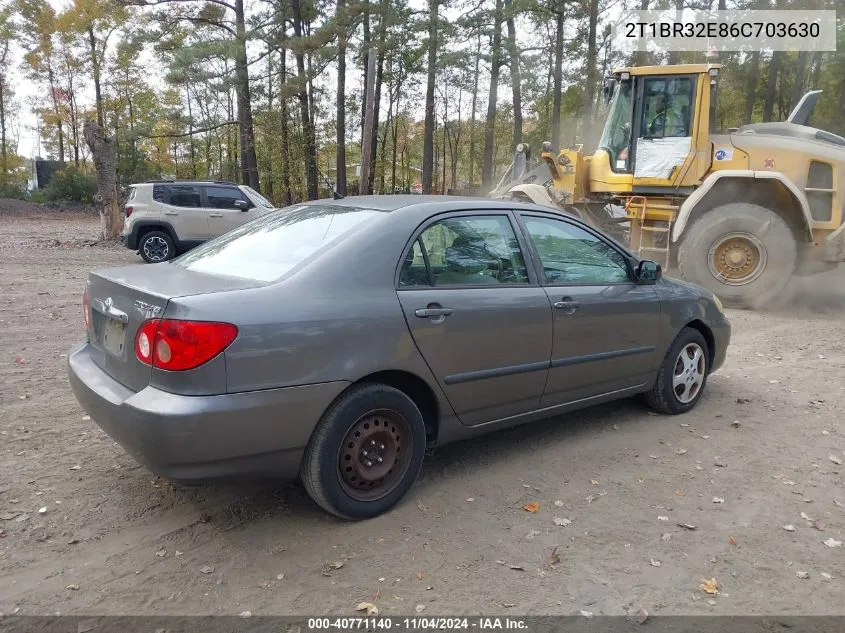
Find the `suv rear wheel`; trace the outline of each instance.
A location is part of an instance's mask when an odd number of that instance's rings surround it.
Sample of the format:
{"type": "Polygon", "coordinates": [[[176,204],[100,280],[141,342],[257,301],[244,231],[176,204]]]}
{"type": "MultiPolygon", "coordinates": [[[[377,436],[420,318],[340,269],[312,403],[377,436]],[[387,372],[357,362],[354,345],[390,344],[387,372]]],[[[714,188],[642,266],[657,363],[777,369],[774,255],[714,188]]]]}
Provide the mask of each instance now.
{"type": "Polygon", "coordinates": [[[172,259],[175,255],[175,246],[171,237],[163,231],[153,230],[144,234],[140,240],[138,250],[144,260],[148,263],[160,263],[172,259]]]}

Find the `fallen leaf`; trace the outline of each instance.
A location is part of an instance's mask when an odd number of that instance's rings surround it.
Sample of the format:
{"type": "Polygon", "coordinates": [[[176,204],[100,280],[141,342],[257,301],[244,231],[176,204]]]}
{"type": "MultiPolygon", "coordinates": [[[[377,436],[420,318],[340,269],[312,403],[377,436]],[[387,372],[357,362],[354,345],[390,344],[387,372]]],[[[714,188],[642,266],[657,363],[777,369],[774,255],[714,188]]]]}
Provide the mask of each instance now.
{"type": "Polygon", "coordinates": [[[823,521],[819,519],[813,522],[813,527],[819,531],[824,531],[824,525],[823,521]]]}
{"type": "Polygon", "coordinates": [[[564,527],[569,526],[572,522],[571,520],[567,518],[555,517],[554,520],[554,524],[560,526],[564,527]]]}
{"type": "Polygon", "coordinates": [[[735,545],[737,544],[736,541],[733,536],[729,536],[729,537],[728,541],[730,545],[735,545]]]}
{"type": "Polygon", "coordinates": [[[811,522],[814,520],[805,513],[806,512],[801,512],[800,515],[800,517],[806,521],[811,522]]]}
{"type": "Polygon", "coordinates": [[[723,467],[721,468],[727,467],[727,464],[723,461],[722,461],[720,457],[716,456],[715,458],[714,456],[714,466],[719,467],[723,467]]]}
{"type": "Polygon", "coordinates": [[[661,562],[657,560],[653,559],[650,560],[650,565],[654,567],[661,567],[661,562]]]}
{"type": "Polygon", "coordinates": [[[679,455],[683,455],[687,453],[688,452],[687,449],[684,449],[680,448],[682,449],[678,449],[674,452],[679,455]]]}
{"type": "Polygon", "coordinates": [[[825,572],[821,572],[820,575],[827,580],[831,580],[832,579],[832,575],[829,573],[825,572]]]}
{"type": "Polygon", "coordinates": [[[600,482],[598,480],[592,479],[591,482],[591,484],[596,485],[600,485],[600,482]]]}
{"type": "Polygon", "coordinates": [[[416,574],[416,576],[418,580],[422,580],[424,576],[424,575],[423,571],[418,571],[416,574]]]}
{"type": "Polygon", "coordinates": [[[528,502],[523,505],[522,508],[524,510],[531,513],[536,513],[540,508],[540,504],[537,502],[528,502]]]}
{"type": "Polygon", "coordinates": [[[166,555],[166,549],[162,549],[156,552],[156,556],[161,557],[167,556],[166,555]]]}
{"type": "Polygon", "coordinates": [[[564,504],[562,500],[557,500],[554,502],[554,506],[557,507],[563,507],[564,504]]]}
{"type": "Polygon", "coordinates": [[[595,499],[596,498],[592,495],[589,495],[589,496],[585,498],[586,503],[592,503],[595,499]]]}
{"type": "Polygon", "coordinates": [[[693,531],[698,529],[695,525],[686,523],[678,523],[677,525],[682,528],[688,530],[693,531]]]}
{"type": "Polygon", "coordinates": [[[675,490],[674,493],[676,496],[680,496],[682,497],[686,495],[685,491],[678,489],[679,490],[675,490]]]}
{"type": "Polygon", "coordinates": [[[467,502],[471,502],[470,503],[475,501],[475,498],[471,497],[466,499],[467,502]]]}
{"type": "Polygon", "coordinates": [[[836,499],[834,499],[833,502],[836,506],[841,507],[845,507],[845,505],[841,502],[836,499]]]}
{"type": "Polygon", "coordinates": [[[651,455],[648,456],[652,459],[659,459],[659,457],[660,456],[651,454],[651,455]]]}
{"type": "Polygon", "coordinates": [[[680,427],[687,428],[691,426],[687,423],[680,423],[680,427]]]}
{"type": "Polygon", "coordinates": [[[536,536],[540,534],[540,531],[536,530],[531,530],[526,534],[526,539],[531,540],[533,540],[536,536]]]}
{"type": "Polygon", "coordinates": [[[797,573],[796,571],[796,576],[800,579],[808,579],[810,575],[808,572],[804,571],[798,571],[797,573]]]}
{"type": "Polygon", "coordinates": [[[731,427],[737,429],[735,428],[740,428],[741,424],[738,420],[736,420],[731,423],[731,427]]]}
{"type": "Polygon", "coordinates": [[[560,557],[558,553],[558,551],[559,547],[557,545],[552,551],[549,558],[550,562],[551,565],[555,565],[560,563],[560,557]]]}
{"type": "Polygon", "coordinates": [[[580,615],[588,618],[592,618],[594,614],[592,612],[584,610],[580,610],[579,613],[580,615]]]}
{"type": "Polygon", "coordinates": [[[244,618],[248,618],[252,616],[252,615],[251,611],[247,610],[245,610],[239,614],[239,617],[244,618]]]}
{"type": "Polygon", "coordinates": [[[423,604],[417,604],[415,607],[415,611],[416,613],[420,613],[424,611],[426,608],[427,607],[423,604]]]}
{"type": "Polygon", "coordinates": [[[838,547],[842,545],[842,542],[834,539],[830,537],[824,541],[823,542],[827,547],[832,548],[838,547]]]}
{"type": "Polygon", "coordinates": [[[659,521],[667,521],[670,519],[666,516],[659,516],[657,517],[659,521]]]}
{"type": "Polygon", "coordinates": [[[714,496],[712,500],[713,503],[720,504],[724,503],[725,499],[720,497],[716,497],[714,496]]]}
{"type": "Polygon", "coordinates": [[[68,590],[75,591],[79,590],[79,585],[77,584],[70,584],[66,586],[67,591],[68,590]]]}
{"type": "Polygon", "coordinates": [[[662,540],[666,542],[670,541],[672,537],[673,536],[669,533],[664,533],[661,537],[662,540]]]}
{"type": "Polygon", "coordinates": [[[834,455],[830,455],[829,458],[830,461],[838,465],[842,465],[843,461],[838,457],[834,455]]]}
{"type": "Polygon", "coordinates": [[[70,470],[75,471],[81,470],[81,466],[77,465],[70,467],[70,470]]]}
{"type": "Polygon", "coordinates": [[[84,415],[82,418],[83,421],[90,421],[91,419],[90,415],[84,415]]]}
{"type": "Polygon", "coordinates": [[[377,615],[379,611],[376,605],[369,602],[362,602],[357,605],[355,611],[366,611],[368,615],[377,615]]]}
{"type": "Polygon", "coordinates": [[[795,531],[795,527],[791,524],[789,524],[783,526],[783,529],[790,532],[794,532],[795,531]]]}
{"type": "Polygon", "coordinates": [[[524,571],[524,567],[520,565],[512,564],[508,564],[509,569],[517,571],[524,571]]]}
{"type": "Polygon", "coordinates": [[[769,384],[779,384],[780,381],[778,380],[768,380],[769,384]]]}
{"type": "Polygon", "coordinates": [[[637,623],[641,625],[645,623],[649,616],[648,612],[642,606],[634,615],[634,619],[637,623]]]}
{"type": "Polygon", "coordinates": [[[210,574],[214,572],[214,566],[205,565],[201,567],[199,571],[204,574],[210,574]]]}
{"type": "Polygon", "coordinates": [[[278,580],[280,581],[284,579],[285,575],[282,573],[276,575],[276,580],[278,580]]]}
{"type": "Polygon", "coordinates": [[[707,440],[711,438],[710,437],[709,435],[700,435],[701,439],[707,440]]]}
{"type": "Polygon", "coordinates": [[[707,594],[714,595],[718,593],[718,582],[714,577],[708,580],[702,579],[698,587],[707,594]]]}
{"type": "Polygon", "coordinates": [[[501,605],[505,608],[512,608],[516,606],[516,603],[510,603],[506,602],[501,605]]]}
{"type": "Polygon", "coordinates": [[[44,514],[47,512],[47,508],[46,506],[44,507],[39,508],[38,513],[40,514],[44,514]]]}

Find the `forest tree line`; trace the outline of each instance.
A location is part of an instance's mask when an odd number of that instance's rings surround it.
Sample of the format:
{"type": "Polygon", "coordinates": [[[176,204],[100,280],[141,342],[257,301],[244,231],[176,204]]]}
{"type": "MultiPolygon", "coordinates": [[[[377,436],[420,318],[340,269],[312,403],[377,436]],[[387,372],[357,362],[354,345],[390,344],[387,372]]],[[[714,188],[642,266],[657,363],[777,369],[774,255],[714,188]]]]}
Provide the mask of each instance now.
{"type": "MultiPolygon", "coordinates": [[[[47,0],[1,0],[0,5],[0,194],[20,187],[26,176],[19,139],[22,112],[37,112],[38,135],[47,158],[62,162],[66,177],[92,173],[91,158],[82,133],[85,120],[95,120],[116,139],[118,176],[122,184],[158,178],[218,179],[249,184],[279,205],[339,193],[357,193],[363,135],[364,83],[368,50],[375,53],[372,148],[367,191],[384,193],[413,190],[442,192],[492,189],[512,159],[515,146],[523,141],[538,149],[546,139],[564,145],[578,142],[593,150],[603,125],[602,77],[612,68],[628,64],[655,64],[705,61],[703,53],[625,54],[612,49],[607,14],[618,9],[811,8],[789,0],[495,0],[225,0],[73,0],[59,11],[47,0]],[[24,80],[38,87],[36,100],[23,102],[17,84],[24,80]]],[[[722,130],[753,121],[783,120],[807,89],[824,89],[813,123],[819,127],[845,135],[845,30],[839,22],[837,52],[723,53],[717,124],[722,130]]],[[[831,0],[815,0],[813,8],[838,8],[831,0]]]]}

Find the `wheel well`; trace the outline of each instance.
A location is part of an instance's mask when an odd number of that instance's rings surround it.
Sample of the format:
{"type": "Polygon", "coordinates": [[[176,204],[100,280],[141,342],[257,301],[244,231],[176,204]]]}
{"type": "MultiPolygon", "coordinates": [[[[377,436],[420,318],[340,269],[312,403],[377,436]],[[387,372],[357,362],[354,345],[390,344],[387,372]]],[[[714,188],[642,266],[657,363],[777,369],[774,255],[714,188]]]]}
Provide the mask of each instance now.
{"type": "Polygon", "coordinates": [[[428,449],[432,450],[436,443],[439,431],[440,416],[437,399],[434,393],[427,383],[416,375],[401,370],[389,370],[371,374],[354,383],[359,384],[364,382],[385,384],[401,391],[415,402],[425,421],[428,449]]]}
{"type": "Polygon", "coordinates": [[[726,204],[738,202],[752,203],[767,208],[781,217],[789,225],[798,243],[805,243],[811,240],[811,229],[806,224],[799,200],[795,196],[781,181],[771,178],[759,179],[740,177],[726,177],[719,179],[694,207],[684,232],[687,233],[696,219],[708,211],[726,204]]]}
{"type": "Polygon", "coordinates": [[[695,319],[686,324],[686,326],[694,329],[701,333],[705,340],[708,350],[708,367],[712,366],[715,356],[715,339],[711,330],[702,320],[695,319]]]}
{"type": "Polygon", "coordinates": [[[149,224],[139,227],[138,234],[138,244],[140,247],[140,244],[146,234],[153,231],[161,231],[167,233],[176,245],[176,239],[171,229],[165,225],[149,224]]]}

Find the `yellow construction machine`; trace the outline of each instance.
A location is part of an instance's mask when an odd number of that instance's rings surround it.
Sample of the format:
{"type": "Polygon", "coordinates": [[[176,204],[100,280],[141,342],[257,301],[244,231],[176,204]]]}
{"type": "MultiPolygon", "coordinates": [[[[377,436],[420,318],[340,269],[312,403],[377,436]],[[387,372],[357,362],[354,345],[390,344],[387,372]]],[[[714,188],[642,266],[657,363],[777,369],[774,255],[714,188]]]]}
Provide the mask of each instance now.
{"type": "Polygon", "coordinates": [[[792,276],[819,273],[845,261],[842,180],[845,175],[845,138],[807,125],[820,91],[807,92],[785,122],[751,124],[716,135],[714,114],[720,67],[717,63],[619,68],[604,80],[604,95],[610,111],[596,152],[587,156],[580,145],[553,151],[551,143],[543,143],[541,168],[527,171],[525,149],[520,147],[520,177],[498,188],[493,197],[525,199],[574,212],[610,234],[622,235],[629,248],[644,258],[658,261],[668,273],[707,287],[729,305],[761,308],[784,288],[792,276]]]}

